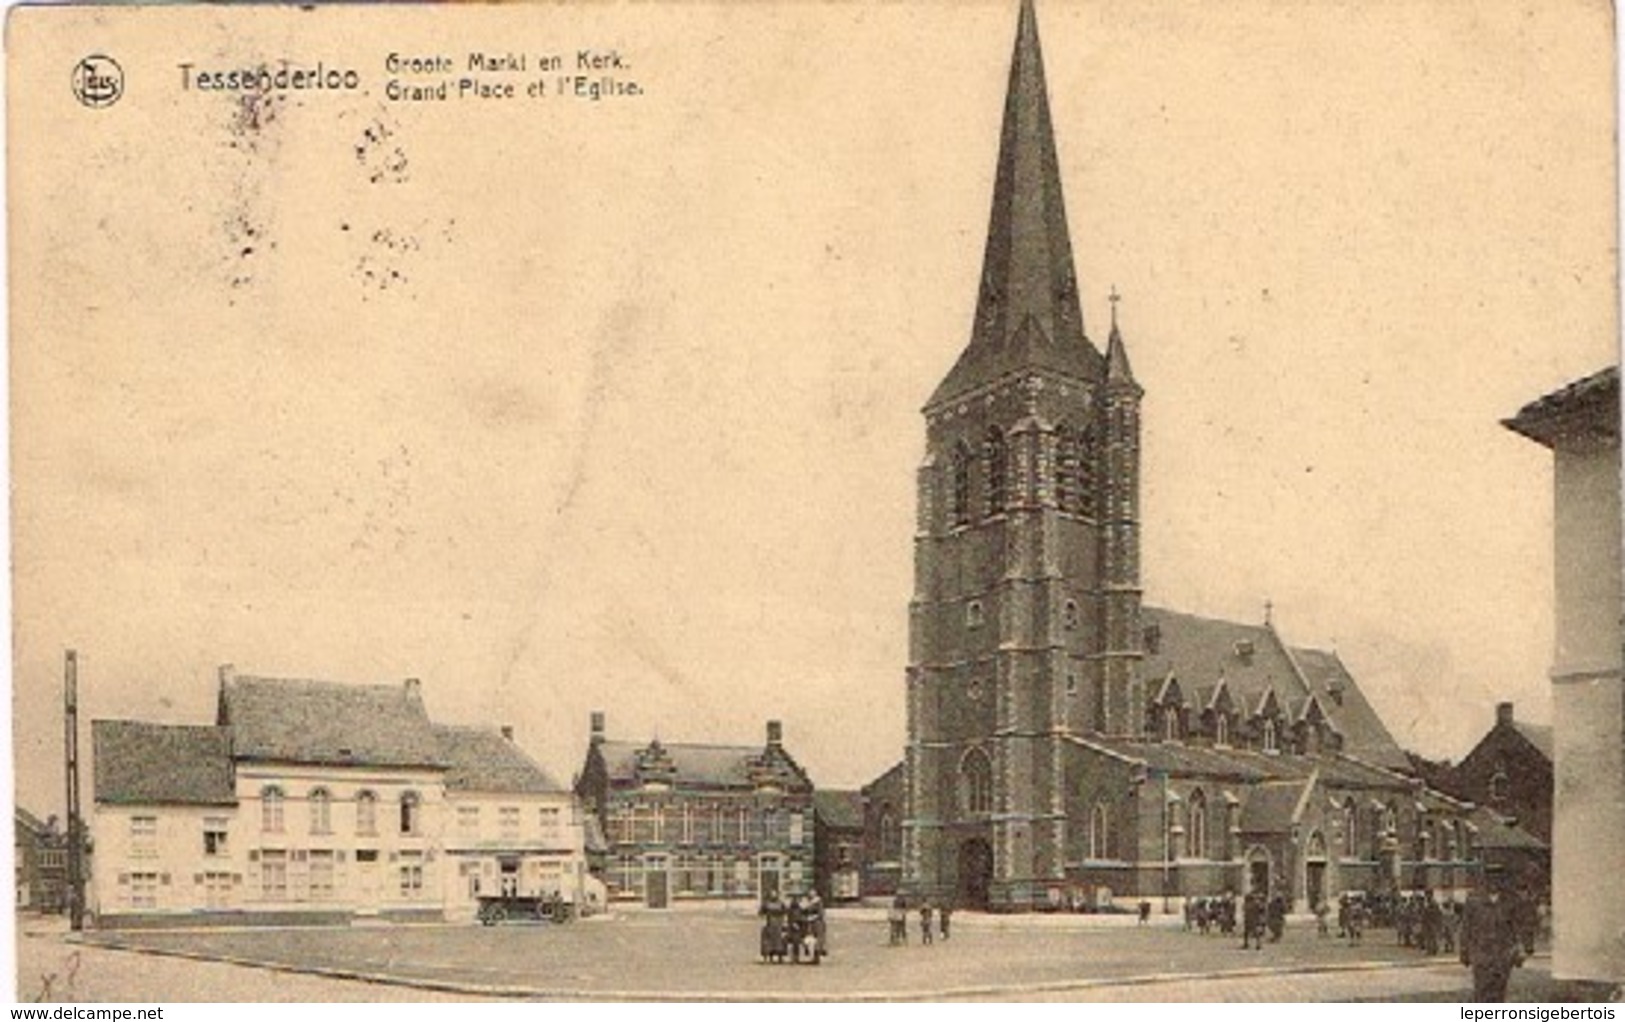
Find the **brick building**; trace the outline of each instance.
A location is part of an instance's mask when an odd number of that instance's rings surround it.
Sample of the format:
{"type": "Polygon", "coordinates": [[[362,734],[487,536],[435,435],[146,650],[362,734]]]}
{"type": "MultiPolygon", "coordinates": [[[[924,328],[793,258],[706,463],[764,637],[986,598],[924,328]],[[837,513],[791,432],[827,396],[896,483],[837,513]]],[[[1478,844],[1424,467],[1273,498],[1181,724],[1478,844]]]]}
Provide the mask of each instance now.
{"type": "Polygon", "coordinates": [[[863,795],[860,791],[838,790],[819,790],[814,792],[815,845],[814,885],[826,903],[854,902],[863,895],[863,866],[865,821],[863,795]]]}
{"type": "Polygon", "coordinates": [[[587,814],[599,822],[606,847],[604,876],[611,898],[639,900],[652,907],[666,907],[672,900],[745,898],[760,899],[770,892],[800,893],[813,885],[815,854],[812,782],[784,747],[780,722],[768,721],[763,746],[744,746],[610,740],[606,735],[604,713],[594,712],[585,761],[575,788],[587,814]]]}
{"type": "Polygon", "coordinates": [[[1346,890],[1465,886],[1473,870],[1465,807],[1407,775],[1407,761],[1335,653],[1291,646],[1270,625],[1229,622],[1142,606],[1140,579],[1140,420],[1145,391],[1133,373],[1115,302],[1104,353],[1084,331],[1034,7],[1023,0],[1010,70],[989,226],[970,342],[925,405],[926,453],[919,467],[903,780],[902,885],[911,893],[1004,910],[1044,909],[1080,899],[1194,895],[1264,887],[1287,894],[1300,909],[1346,890]]]}
{"type": "Polygon", "coordinates": [[[17,909],[47,913],[60,913],[66,910],[68,903],[68,837],[54,814],[43,821],[25,809],[17,806],[14,811],[14,857],[16,904],[17,909]]]}
{"type": "Polygon", "coordinates": [[[1460,763],[1450,770],[1444,789],[1461,798],[1486,807],[1524,829],[1545,844],[1551,840],[1553,789],[1553,736],[1551,726],[1534,725],[1516,719],[1512,702],[1498,703],[1493,726],[1460,763]]]}

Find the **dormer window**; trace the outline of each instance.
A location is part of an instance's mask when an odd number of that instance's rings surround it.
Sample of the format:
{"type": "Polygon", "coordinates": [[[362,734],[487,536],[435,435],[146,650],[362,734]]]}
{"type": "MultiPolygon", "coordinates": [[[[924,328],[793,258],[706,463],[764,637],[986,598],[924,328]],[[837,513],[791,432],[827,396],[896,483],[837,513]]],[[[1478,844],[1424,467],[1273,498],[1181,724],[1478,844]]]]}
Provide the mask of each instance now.
{"type": "Polygon", "coordinates": [[[1255,645],[1251,639],[1240,639],[1235,642],[1234,647],[1235,655],[1242,663],[1247,664],[1251,663],[1255,653],[1255,645]]]}

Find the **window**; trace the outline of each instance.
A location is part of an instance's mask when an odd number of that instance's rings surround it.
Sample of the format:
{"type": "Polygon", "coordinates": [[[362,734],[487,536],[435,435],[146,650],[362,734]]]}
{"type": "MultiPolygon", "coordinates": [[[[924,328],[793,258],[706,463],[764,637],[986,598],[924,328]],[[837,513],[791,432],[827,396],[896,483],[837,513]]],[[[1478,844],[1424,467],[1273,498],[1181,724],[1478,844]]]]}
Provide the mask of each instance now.
{"type": "Polygon", "coordinates": [[[308,857],[309,897],[311,901],[332,901],[334,894],[335,860],[334,852],[330,850],[311,850],[308,857]]]}
{"type": "Polygon", "coordinates": [[[1080,612],[1078,602],[1070,599],[1065,602],[1063,609],[1063,622],[1066,630],[1076,630],[1080,624],[1080,612]]]}
{"type": "Polygon", "coordinates": [[[420,824],[421,809],[419,796],[414,792],[406,792],[401,795],[399,805],[400,827],[400,833],[404,835],[414,835],[419,832],[420,824]]]}
{"type": "Polygon", "coordinates": [[[791,846],[799,846],[803,844],[805,836],[805,826],[803,813],[797,811],[789,814],[789,832],[788,841],[791,846]]]}
{"type": "Polygon", "coordinates": [[[1273,718],[1266,718],[1262,725],[1262,751],[1267,752],[1277,752],[1277,735],[1276,724],[1273,718]]]}
{"type": "Polygon", "coordinates": [[[159,882],[159,875],[154,872],[136,872],[129,874],[129,903],[131,908],[156,908],[159,882]]]}
{"type": "Polygon", "coordinates": [[[749,829],[749,811],[743,808],[738,810],[737,817],[738,842],[741,844],[748,844],[750,840],[749,829]]]}
{"type": "Polygon", "coordinates": [[[283,850],[263,850],[261,854],[261,890],[263,899],[267,901],[286,901],[288,896],[288,875],[287,852],[283,850]]]}
{"type": "Polygon", "coordinates": [[[1172,706],[1168,706],[1163,709],[1164,739],[1171,742],[1179,740],[1181,733],[1178,709],[1172,706]]]}
{"type": "Polygon", "coordinates": [[[499,807],[499,825],[501,840],[506,841],[517,841],[520,836],[521,825],[519,807],[499,807]]]}
{"type": "Polygon", "coordinates": [[[968,446],[961,440],[955,447],[952,458],[953,488],[951,509],[953,526],[963,526],[969,523],[971,498],[970,473],[971,456],[968,446]]]}
{"type": "Polygon", "coordinates": [[[315,834],[331,834],[331,798],[329,792],[324,788],[316,788],[309,794],[310,826],[310,833],[315,834]]]}
{"type": "Polygon", "coordinates": [[[1089,835],[1089,859],[1102,860],[1108,858],[1108,817],[1107,808],[1104,803],[1096,803],[1091,813],[1089,835]]]}
{"type": "Polygon", "coordinates": [[[373,835],[377,833],[377,796],[371,791],[363,790],[356,795],[356,827],[357,833],[365,835],[373,835]]]}
{"type": "Polygon", "coordinates": [[[284,795],[280,787],[268,786],[261,791],[262,829],[265,833],[279,833],[283,831],[284,821],[284,795]]]}
{"type": "Polygon", "coordinates": [[[883,806],[880,817],[879,826],[880,857],[882,861],[897,861],[900,857],[901,851],[900,828],[889,803],[883,806]]]}
{"type": "Polygon", "coordinates": [[[984,454],[987,466],[987,513],[993,516],[1006,510],[1008,495],[1007,481],[1008,453],[1004,435],[997,427],[989,427],[984,444],[984,454]]]}
{"type": "Polygon", "coordinates": [[[1094,430],[1086,430],[1083,435],[1080,448],[1078,479],[1078,497],[1077,510],[1081,515],[1092,517],[1096,514],[1096,505],[1098,442],[1094,430]]]}
{"type": "Polygon", "coordinates": [[[130,820],[130,853],[133,858],[152,858],[157,856],[157,818],[153,816],[132,816],[130,820]]]}
{"type": "Polygon", "coordinates": [[[207,872],[202,875],[206,908],[217,909],[231,907],[234,883],[232,874],[225,872],[207,872]]]}
{"type": "Polygon", "coordinates": [[[480,829],[480,806],[457,806],[457,828],[460,837],[466,840],[473,840],[478,838],[480,829]]]}
{"type": "Polygon", "coordinates": [[[653,829],[653,842],[658,843],[665,843],[665,806],[659,803],[653,807],[652,813],[653,829]]]}
{"type": "Polygon", "coordinates": [[[206,817],[203,822],[203,852],[206,857],[213,857],[224,856],[228,854],[227,840],[227,830],[228,820],[224,817],[206,817]]]}
{"type": "Polygon", "coordinates": [[[424,895],[424,881],[423,866],[418,853],[412,852],[401,852],[400,857],[399,873],[401,898],[405,900],[416,900],[424,895]]]}
{"type": "Polygon", "coordinates": [[[973,629],[982,627],[985,621],[985,615],[983,603],[979,600],[971,600],[966,605],[966,626],[973,629]]]}
{"type": "Polygon", "coordinates": [[[681,807],[681,843],[686,844],[692,844],[694,840],[694,816],[691,804],[685,801],[681,807]]]}
{"type": "Polygon", "coordinates": [[[1189,825],[1187,833],[1186,857],[1203,859],[1208,858],[1207,818],[1207,807],[1204,793],[1199,789],[1191,794],[1188,807],[1189,825]]]}
{"type": "Polygon", "coordinates": [[[1499,804],[1507,801],[1510,795],[1510,779],[1504,767],[1499,765],[1490,780],[1489,789],[1489,801],[1499,804]]]}
{"type": "Polygon", "coordinates": [[[1081,446],[1076,434],[1063,425],[1056,432],[1056,498],[1059,509],[1064,512],[1075,513],[1081,510],[1081,446]]]}
{"type": "Polygon", "coordinates": [[[556,807],[540,807],[539,812],[539,830],[540,838],[544,843],[555,844],[561,842],[561,810],[556,807]]]}
{"type": "Polygon", "coordinates": [[[1358,858],[1358,810],[1354,800],[1351,796],[1342,808],[1344,832],[1344,848],[1345,856],[1349,858],[1358,858]]]}
{"type": "Polygon", "coordinates": [[[1216,714],[1215,721],[1215,744],[1221,746],[1227,746],[1229,742],[1229,731],[1228,714],[1221,712],[1216,714]]]}
{"type": "Polygon", "coordinates": [[[1078,678],[1076,672],[1072,671],[1068,671],[1066,675],[1065,690],[1068,696],[1076,695],[1078,687],[1078,678]]]}
{"type": "Polygon", "coordinates": [[[962,758],[960,768],[961,803],[964,811],[969,814],[983,814],[991,812],[993,807],[993,787],[991,763],[986,753],[979,748],[972,748],[962,758]]]}

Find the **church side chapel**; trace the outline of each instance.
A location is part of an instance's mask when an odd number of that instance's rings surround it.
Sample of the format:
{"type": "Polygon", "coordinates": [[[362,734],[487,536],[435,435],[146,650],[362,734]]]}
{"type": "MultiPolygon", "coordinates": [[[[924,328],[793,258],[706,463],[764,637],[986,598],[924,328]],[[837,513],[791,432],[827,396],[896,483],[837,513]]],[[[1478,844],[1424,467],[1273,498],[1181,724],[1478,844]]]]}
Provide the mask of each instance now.
{"type": "Polygon", "coordinates": [[[910,607],[902,865],[904,891],[973,908],[1018,911],[1157,900],[1167,909],[1183,898],[1265,889],[1303,912],[1346,893],[1433,888],[1447,895],[1470,884],[1475,866],[1470,806],[1426,789],[1336,653],[1293,646],[1276,631],[1267,608],[1260,624],[1220,621],[1141,604],[1139,490],[1143,388],[1133,373],[1115,291],[1104,353],[1084,330],[1034,6],[1023,0],[1011,64],[981,281],[969,343],[924,407],[927,452],[918,470],[915,587],[910,607]]]}

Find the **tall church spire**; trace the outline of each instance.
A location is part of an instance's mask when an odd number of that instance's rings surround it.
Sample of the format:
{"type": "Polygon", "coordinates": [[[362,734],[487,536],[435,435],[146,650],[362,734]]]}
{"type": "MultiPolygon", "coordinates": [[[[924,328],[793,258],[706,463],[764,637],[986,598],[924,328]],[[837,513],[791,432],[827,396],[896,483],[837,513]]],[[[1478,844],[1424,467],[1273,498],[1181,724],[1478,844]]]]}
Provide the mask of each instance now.
{"type": "Polygon", "coordinates": [[[1015,369],[1038,365],[1078,376],[1091,376],[1101,357],[1085,338],[1033,0],[1023,0],[1010,68],[993,197],[975,320],[969,346],[932,398],[931,404],[951,398],[1015,369]]]}

